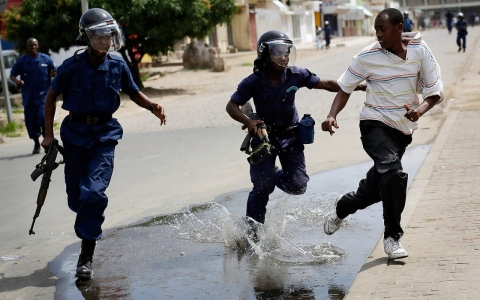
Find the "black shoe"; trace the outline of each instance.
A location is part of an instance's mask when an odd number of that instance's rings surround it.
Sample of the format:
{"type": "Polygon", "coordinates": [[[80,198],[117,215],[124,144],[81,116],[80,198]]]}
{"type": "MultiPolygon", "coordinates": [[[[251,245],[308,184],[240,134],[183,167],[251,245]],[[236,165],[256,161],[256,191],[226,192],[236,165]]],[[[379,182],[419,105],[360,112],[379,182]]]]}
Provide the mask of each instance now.
{"type": "Polygon", "coordinates": [[[463,48],[459,47],[458,51],[459,53],[462,49],[463,48]]]}
{"type": "Polygon", "coordinates": [[[39,154],[40,152],[40,144],[37,145],[36,143],[32,152],[32,154],[39,154]]]}
{"type": "Polygon", "coordinates": [[[96,245],[96,241],[82,240],[81,249],[81,253],[80,253],[75,276],[81,280],[91,280],[94,274],[92,265],[93,259],[94,250],[96,245]]]}
{"type": "Polygon", "coordinates": [[[75,276],[81,280],[90,280],[92,279],[94,274],[92,266],[92,259],[90,258],[85,259],[79,258],[77,265],[76,273],[75,276]]]}
{"type": "Polygon", "coordinates": [[[464,53],[466,49],[464,47],[463,51],[464,53]]]}

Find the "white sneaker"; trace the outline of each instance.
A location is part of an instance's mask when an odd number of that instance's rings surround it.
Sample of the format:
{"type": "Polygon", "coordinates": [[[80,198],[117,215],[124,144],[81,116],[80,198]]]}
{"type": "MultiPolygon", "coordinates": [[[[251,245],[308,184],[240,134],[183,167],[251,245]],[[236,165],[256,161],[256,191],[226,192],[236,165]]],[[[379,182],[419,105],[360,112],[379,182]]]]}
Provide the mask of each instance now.
{"type": "Polygon", "coordinates": [[[331,235],[337,231],[341,226],[343,219],[338,218],[337,214],[336,213],[336,209],[338,201],[342,198],[343,195],[339,195],[336,199],[334,206],[334,210],[325,217],[324,226],[324,231],[327,235],[331,235]]]}
{"type": "Polygon", "coordinates": [[[391,237],[386,238],[388,239],[384,239],[384,249],[389,258],[393,259],[397,259],[409,257],[407,252],[400,243],[400,242],[395,240],[391,237]]]}

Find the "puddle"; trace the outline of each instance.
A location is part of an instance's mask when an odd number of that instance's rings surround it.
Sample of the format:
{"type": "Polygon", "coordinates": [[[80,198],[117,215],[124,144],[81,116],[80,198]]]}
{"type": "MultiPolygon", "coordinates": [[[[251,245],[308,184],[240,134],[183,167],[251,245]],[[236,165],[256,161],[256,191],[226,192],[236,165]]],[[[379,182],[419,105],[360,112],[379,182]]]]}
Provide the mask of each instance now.
{"type": "MultiPolygon", "coordinates": [[[[277,190],[271,195],[265,224],[258,227],[259,243],[253,242],[244,218],[248,190],[237,191],[217,197],[214,202],[188,207],[178,213],[154,218],[147,222],[106,231],[96,250],[94,264],[95,278],[91,281],[75,283],[74,274],[80,243],[69,246],[49,265],[51,272],[59,278],[54,299],[310,299],[343,299],[359,270],[383,233],[383,225],[381,203],[376,204],[347,218],[344,226],[332,236],[327,236],[323,231],[324,216],[332,209],[335,197],[339,194],[356,189],[359,181],[371,166],[371,161],[356,165],[312,175],[307,192],[300,196],[289,196],[277,190]]],[[[416,146],[406,152],[403,160],[405,172],[409,173],[409,185],[431,146],[416,146]]]]}

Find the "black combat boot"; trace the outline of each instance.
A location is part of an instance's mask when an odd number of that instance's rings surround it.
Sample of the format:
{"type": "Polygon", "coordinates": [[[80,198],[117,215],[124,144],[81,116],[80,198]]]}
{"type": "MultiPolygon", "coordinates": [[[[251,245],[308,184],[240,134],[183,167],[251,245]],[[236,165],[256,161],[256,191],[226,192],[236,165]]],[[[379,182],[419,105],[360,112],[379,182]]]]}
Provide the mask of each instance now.
{"type": "Polygon", "coordinates": [[[94,274],[92,266],[94,250],[96,245],[96,241],[86,240],[82,240],[81,251],[77,265],[76,274],[75,276],[82,280],[88,280],[92,279],[94,274]]]}

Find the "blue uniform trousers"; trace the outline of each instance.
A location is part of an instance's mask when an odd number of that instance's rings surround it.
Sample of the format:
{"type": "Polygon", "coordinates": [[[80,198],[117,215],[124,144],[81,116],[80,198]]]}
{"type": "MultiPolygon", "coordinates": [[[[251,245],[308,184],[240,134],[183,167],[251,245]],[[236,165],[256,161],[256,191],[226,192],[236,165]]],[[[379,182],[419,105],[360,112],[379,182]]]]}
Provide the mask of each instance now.
{"type": "Polygon", "coordinates": [[[458,47],[461,48],[466,49],[466,34],[457,34],[457,38],[456,42],[458,47]]]}
{"type": "Polygon", "coordinates": [[[297,195],[304,194],[306,190],[309,179],[306,170],[304,152],[304,145],[299,143],[295,143],[280,151],[273,150],[271,155],[268,155],[261,163],[250,166],[250,172],[251,180],[253,184],[253,188],[248,197],[246,215],[261,223],[265,222],[266,207],[269,199],[269,195],[273,192],[276,186],[288,194],[297,195]],[[278,155],[281,164],[282,170],[277,172],[274,171],[275,162],[278,155]]]}
{"type": "Polygon", "coordinates": [[[44,106],[44,102],[36,104],[35,101],[29,101],[24,108],[25,125],[30,139],[37,139],[41,134],[44,135],[45,119],[44,106]]]}
{"type": "Polygon", "coordinates": [[[104,212],[108,203],[108,199],[105,193],[106,189],[109,185],[112,176],[114,164],[114,150],[118,142],[112,140],[102,143],[97,141],[90,149],[74,146],[64,142],[65,152],[65,178],[69,209],[77,213],[74,227],[76,234],[80,239],[93,240],[97,240],[101,238],[102,234],[102,225],[105,219],[104,212]]]}
{"type": "Polygon", "coordinates": [[[393,237],[396,241],[404,234],[400,224],[401,218],[401,214],[405,206],[408,174],[404,173],[401,160],[407,146],[412,142],[412,135],[405,135],[398,130],[390,127],[379,121],[362,120],[360,124],[362,144],[364,149],[374,162],[374,166],[367,172],[366,177],[360,181],[357,191],[345,194],[338,202],[336,208],[337,216],[342,219],[355,212],[360,209],[364,209],[373,204],[382,201],[383,207],[383,214],[385,230],[384,233],[384,238],[393,237]]]}

